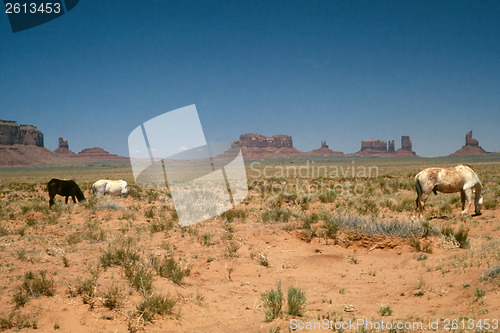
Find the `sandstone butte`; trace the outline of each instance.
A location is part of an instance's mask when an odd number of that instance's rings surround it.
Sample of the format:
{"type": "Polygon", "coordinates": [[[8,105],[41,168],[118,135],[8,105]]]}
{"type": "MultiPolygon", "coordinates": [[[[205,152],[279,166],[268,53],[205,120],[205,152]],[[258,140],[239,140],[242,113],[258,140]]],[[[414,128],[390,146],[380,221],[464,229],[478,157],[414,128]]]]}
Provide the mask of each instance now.
{"type": "Polygon", "coordinates": [[[451,154],[448,156],[461,156],[476,155],[480,155],[489,154],[480,146],[479,145],[478,140],[472,137],[472,131],[470,131],[466,133],[465,140],[465,144],[462,148],[451,154]]]}

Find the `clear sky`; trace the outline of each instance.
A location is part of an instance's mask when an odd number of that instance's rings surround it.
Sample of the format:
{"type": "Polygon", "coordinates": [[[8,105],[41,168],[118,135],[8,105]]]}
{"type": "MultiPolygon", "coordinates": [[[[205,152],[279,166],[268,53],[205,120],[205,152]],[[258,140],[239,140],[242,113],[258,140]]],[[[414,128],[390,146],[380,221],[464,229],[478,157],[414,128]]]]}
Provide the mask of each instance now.
{"type": "Polygon", "coordinates": [[[372,139],[395,140],[398,149],[401,135],[410,135],[416,152],[422,156],[448,155],[464,145],[466,132],[470,129],[486,151],[500,151],[500,1],[335,1],[254,1],[82,0],[73,10],[59,18],[38,27],[12,34],[6,14],[0,12],[0,118],[35,125],[44,133],[45,147],[56,149],[59,135],[68,139],[71,151],[78,152],[85,148],[99,146],[115,154],[128,155],[127,140],[129,133],[141,123],[165,112],[195,103],[208,141],[232,141],[247,131],[267,135],[283,134],[292,135],[296,148],[306,151],[318,148],[324,138],[333,150],[351,153],[360,150],[360,141],[372,139]]]}

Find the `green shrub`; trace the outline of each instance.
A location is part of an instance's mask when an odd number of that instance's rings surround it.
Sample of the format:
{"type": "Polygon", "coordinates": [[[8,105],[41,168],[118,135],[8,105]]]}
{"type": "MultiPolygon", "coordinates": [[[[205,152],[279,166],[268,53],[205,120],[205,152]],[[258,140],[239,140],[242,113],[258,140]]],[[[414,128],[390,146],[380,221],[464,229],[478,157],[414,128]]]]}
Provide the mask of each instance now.
{"type": "Polygon", "coordinates": [[[145,322],[151,322],[154,318],[155,315],[163,315],[172,314],[173,307],[175,306],[176,302],[175,300],[170,298],[158,295],[149,295],[145,296],[143,300],[137,307],[139,314],[145,322]]]}
{"type": "Polygon", "coordinates": [[[151,263],[153,267],[156,271],[158,275],[169,279],[173,282],[177,284],[181,284],[183,278],[190,275],[190,268],[182,268],[178,262],[172,257],[166,257],[160,262],[156,257],[152,256],[151,259],[151,263]]]}
{"type": "Polygon", "coordinates": [[[383,316],[390,316],[393,312],[390,306],[384,306],[386,307],[381,307],[379,311],[380,315],[383,316]]]}
{"type": "Polygon", "coordinates": [[[111,310],[112,310],[121,306],[123,295],[121,289],[117,286],[111,285],[107,290],[102,296],[103,300],[103,305],[107,308],[111,310]]]}
{"type": "Polygon", "coordinates": [[[279,208],[272,208],[262,214],[262,220],[264,223],[283,222],[288,222],[291,216],[291,212],[290,211],[279,208]]]}
{"type": "Polygon", "coordinates": [[[55,293],[55,283],[53,279],[47,277],[47,272],[43,270],[36,274],[31,271],[27,272],[25,275],[23,283],[20,287],[18,287],[17,291],[14,295],[14,301],[18,307],[24,305],[32,298],[36,298],[42,296],[53,296],[55,293]]]}
{"type": "Polygon", "coordinates": [[[288,290],[287,301],[288,307],[287,312],[289,315],[296,316],[301,316],[304,314],[305,310],[305,306],[306,298],[305,294],[302,290],[292,287],[291,286],[288,290]]]}
{"type": "Polygon", "coordinates": [[[153,275],[151,271],[141,265],[135,264],[126,264],[125,267],[125,275],[132,285],[138,291],[143,295],[148,294],[152,291],[153,285],[153,275]]]}
{"type": "Polygon", "coordinates": [[[319,200],[323,203],[333,203],[336,199],[336,193],[333,191],[329,191],[324,193],[323,193],[318,196],[319,200]]]}
{"type": "Polygon", "coordinates": [[[269,292],[261,293],[261,299],[263,300],[264,306],[267,310],[265,313],[266,320],[271,321],[281,316],[282,315],[283,299],[283,293],[281,287],[281,282],[279,282],[276,292],[273,288],[269,292]]]}

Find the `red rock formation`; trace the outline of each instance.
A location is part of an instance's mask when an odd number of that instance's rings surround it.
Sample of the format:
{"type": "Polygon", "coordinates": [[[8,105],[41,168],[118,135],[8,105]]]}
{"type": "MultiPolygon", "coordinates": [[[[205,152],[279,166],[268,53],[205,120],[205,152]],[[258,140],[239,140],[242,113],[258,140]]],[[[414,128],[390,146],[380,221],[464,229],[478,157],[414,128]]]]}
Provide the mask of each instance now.
{"type": "Polygon", "coordinates": [[[326,144],[326,141],[322,141],[321,143],[321,147],[305,154],[315,156],[341,156],[345,154],[342,152],[334,151],[328,148],[330,147],[326,144]]]}
{"type": "Polygon", "coordinates": [[[15,121],[10,121],[0,120],[0,145],[13,145],[17,144],[26,145],[31,145],[40,147],[44,147],[43,137],[43,133],[37,129],[37,127],[33,125],[23,125],[19,124],[15,121]]]}
{"type": "Polygon", "coordinates": [[[370,140],[368,141],[361,141],[361,148],[360,152],[362,152],[367,151],[368,153],[371,151],[383,152],[387,152],[387,145],[386,141],[380,140],[370,140]]]}
{"type": "Polygon", "coordinates": [[[355,155],[381,156],[384,157],[412,157],[417,156],[415,152],[412,151],[412,143],[409,136],[401,136],[401,148],[395,151],[394,140],[389,140],[386,144],[386,141],[381,140],[377,140],[361,141],[361,149],[355,155]]]}
{"type": "Polygon", "coordinates": [[[489,154],[480,146],[479,145],[478,140],[472,137],[472,131],[470,131],[466,133],[465,141],[465,145],[463,147],[452,154],[448,155],[451,156],[459,156],[478,155],[489,154]]]}
{"type": "Polygon", "coordinates": [[[248,133],[241,135],[239,140],[235,140],[233,144],[240,146],[244,157],[248,159],[258,159],[275,155],[285,155],[289,156],[302,154],[300,151],[293,147],[292,137],[285,135],[278,135],[271,137],[267,137],[263,135],[251,133],[248,133]]]}
{"type": "Polygon", "coordinates": [[[85,149],[78,153],[77,157],[84,157],[100,159],[126,159],[128,158],[112,154],[103,149],[99,147],[95,147],[93,148],[89,148],[85,149]]]}
{"type": "Polygon", "coordinates": [[[69,148],[68,141],[63,139],[62,137],[59,137],[59,144],[58,148],[54,150],[54,152],[60,155],[72,156],[76,156],[77,155],[73,152],[69,150],[69,148]]]}

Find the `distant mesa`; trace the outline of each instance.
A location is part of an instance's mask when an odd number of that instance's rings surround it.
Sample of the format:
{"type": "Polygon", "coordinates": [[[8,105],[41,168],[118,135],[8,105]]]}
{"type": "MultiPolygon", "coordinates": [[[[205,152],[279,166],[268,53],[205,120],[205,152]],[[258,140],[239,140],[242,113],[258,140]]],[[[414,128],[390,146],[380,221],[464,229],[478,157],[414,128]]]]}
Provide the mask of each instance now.
{"type": "Polygon", "coordinates": [[[55,153],[59,155],[71,156],[75,156],[77,155],[73,152],[69,150],[69,148],[68,141],[63,139],[62,137],[59,137],[59,143],[58,148],[54,150],[54,154],[55,153]]]}
{"type": "Polygon", "coordinates": [[[33,146],[44,147],[43,134],[42,132],[38,130],[36,126],[32,125],[26,125],[18,124],[16,121],[0,120],[0,145],[17,145],[15,144],[33,146]]]}
{"type": "Polygon", "coordinates": [[[314,150],[310,152],[306,153],[307,155],[318,156],[341,156],[345,154],[343,152],[335,151],[331,150],[328,145],[327,146],[326,140],[322,140],[320,148],[314,150]]]}
{"type": "Polygon", "coordinates": [[[361,141],[361,148],[355,155],[379,156],[396,157],[417,157],[416,153],[412,149],[412,144],[411,140],[409,136],[401,136],[401,148],[395,151],[395,147],[394,140],[390,140],[387,142],[383,140],[375,140],[361,141]]]}
{"type": "Polygon", "coordinates": [[[466,133],[465,140],[465,145],[454,153],[449,155],[450,156],[459,156],[478,155],[489,154],[480,146],[479,145],[478,140],[472,137],[472,131],[470,131],[466,133]]]}
{"type": "Polygon", "coordinates": [[[80,157],[84,157],[100,159],[129,159],[126,157],[124,157],[112,154],[105,150],[99,147],[96,147],[92,148],[88,148],[83,150],[79,152],[77,156],[80,157]]]}
{"type": "Polygon", "coordinates": [[[245,133],[240,136],[239,140],[235,140],[232,144],[240,146],[244,157],[252,159],[256,158],[258,159],[272,156],[270,155],[285,156],[291,156],[303,154],[293,146],[292,136],[284,135],[277,135],[269,137],[260,134],[250,133],[245,133]]]}

